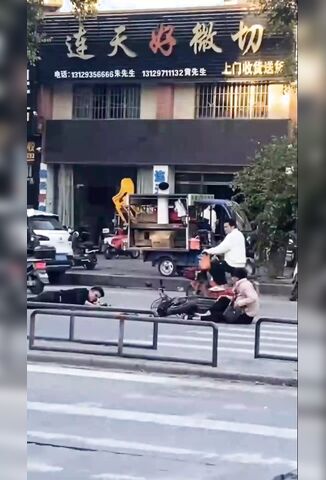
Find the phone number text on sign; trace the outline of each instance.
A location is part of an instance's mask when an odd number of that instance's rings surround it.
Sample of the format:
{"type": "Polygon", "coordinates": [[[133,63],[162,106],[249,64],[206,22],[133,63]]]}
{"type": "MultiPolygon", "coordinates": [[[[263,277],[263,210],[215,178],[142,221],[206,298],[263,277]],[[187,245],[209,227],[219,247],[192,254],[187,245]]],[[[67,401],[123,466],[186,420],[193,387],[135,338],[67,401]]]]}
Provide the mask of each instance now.
{"type": "Polygon", "coordinates": [[[54,77],[57,79],[80,79],[103,78],[135,78],[136,74],[135,70],[131,69],[127,70],[126,68],[121,70],[97,71],[74,71],[64,70],[58,71],[58,70],[54,72],[54,77]]]}
{"type": "Polygon", "coordinates": [[[142,76],[147,78],[150,77],[188,77],[207,76],[207,70],[204,68],[181,68],[183,69],[155,70],[142,70],[142,76]]]}
{"type": "Polygon", "coordinates": [[[133,69],[119,69],[103,71],[81,71],[59,70],[55,70],[54,75],[55,79],[96,79],[119,78],[136,78],[134,77],[151,78],[155,77],[158,78],[185,77],[207,77],[207,70],[204,68],[183,68],[181,69],[173,69],[151,70],[142,70],[139,74],[133,69]]]}

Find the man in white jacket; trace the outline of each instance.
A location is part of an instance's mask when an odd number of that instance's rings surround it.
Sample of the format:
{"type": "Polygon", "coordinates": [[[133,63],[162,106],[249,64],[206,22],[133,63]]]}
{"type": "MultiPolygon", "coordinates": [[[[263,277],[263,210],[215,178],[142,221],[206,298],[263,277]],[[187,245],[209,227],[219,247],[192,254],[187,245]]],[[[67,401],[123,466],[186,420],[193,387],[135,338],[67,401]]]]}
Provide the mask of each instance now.
{"type": "Polygon", "coordinates": [[[245,238],[241,231],[237,227],[235,219],[230,219],[224,222],[224,228],[226,236],[224,240],[217,246],[203,251],[203,253],[206,253],[210,255],[224,255],[224,261],[216,263],[213,261],[211,273],[215,282],[219,285],[224,285],[226,282],[225,273],[228,272],[232,275],[235,268],[244,268],[246,263],[246,253],[245,238]]]}

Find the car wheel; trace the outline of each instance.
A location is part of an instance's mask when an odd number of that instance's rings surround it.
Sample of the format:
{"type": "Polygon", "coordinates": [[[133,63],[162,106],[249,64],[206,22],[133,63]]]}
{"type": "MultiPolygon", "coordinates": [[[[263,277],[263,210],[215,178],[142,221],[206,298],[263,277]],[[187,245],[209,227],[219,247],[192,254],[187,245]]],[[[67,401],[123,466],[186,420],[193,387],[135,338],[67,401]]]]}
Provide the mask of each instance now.
{"type": "Polygon", "coordinates": [[[104,252],[104,255],[106,259],[112,259],[113,257],[113,253],[111,249],[112,248],[106,248],[104,252]]]}
{"type": "Polygon", "coordinates": [[[170,258],[166,257],[161,259],[158,264],[158,270],[161,275],[165,277],[171,277],[175,275],[176,271],[176,265],[174,261],[170,258]]]}
{"type": "Polygon", "coordinates": [[[138,259],[140,256],[140,250],[134,250],[130,252],[130,255],[132,259],[138,259]]]}
{"type": "Polygon", "coordinates": [[[38,295],[43,292],[44,288],[44,284],[38,279],[36,279],[36,284],[30,287],[29,288],[30,292],[35,295],[38,295]]]}

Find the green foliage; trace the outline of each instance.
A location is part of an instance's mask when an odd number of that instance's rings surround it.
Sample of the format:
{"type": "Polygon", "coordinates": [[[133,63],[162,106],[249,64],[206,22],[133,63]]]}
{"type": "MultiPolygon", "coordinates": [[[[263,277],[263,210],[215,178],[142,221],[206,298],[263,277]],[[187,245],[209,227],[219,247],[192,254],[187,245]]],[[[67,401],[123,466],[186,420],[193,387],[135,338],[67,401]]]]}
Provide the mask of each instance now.
{"type": "MultiPolygon", "coordinates": [[[[42,31],[42,24],[44,17],[44,13],[43,0],[27,0],[27,59],[30,64],[33,65],[40,59],[39,52],[41,44],[49,40],[42,31]]],[[[87,16],[96,15],[98,0],[71,0],[73,8],[73,12],[77,19],[80,21],[84,20],[87,16]]]]}
{"type": "Polygon", "coordinates": [[[294,30],[297,25],[298,9],[298,0],[258,0],[260,8],[261,13],[266,14],[270,25],[273,32],[282,35],[293,35],[294,30]]]}
{"type": "Polygon", "coordinates": [[[289,82],[295,82],[297,75],[297,55],[296,46],[297,42],[296,40],[298,16],[298,0],[253,0],[256,5],[257,3],[261,14],[266,15],[271,32],[284,37],[284,39],[291,42],[291,53],[288,58],[285,59],[285,76],[289,82]]]}
{"type": "Polygon", "coordinates": [[[245,199],[244,206],[248,212],[249,218],[257,223],[258,228],[259,250],[274,249],[286,245],[289,237],[289,233],[295,230],[298,204],[297,195],[297,142],[289,143],[288,137],[272,138],[272,142],[264,146],[256,152],[251,164],[236,174],[233,187],[237,190],[241,191],[245,199]]]}
{"type": "Polygon", "coordinates": [[[43,0],[27,0],[27,59],[30,64],[33,65],[40,59],[39,54],[39,49],[40,45],[45,39],[45,35],[41,32],[40,28],[43,20],[43,0]]]}
{"type": "Polygon", "coordinates": [[[81,21],[85,19],[86,17],[95,15],[97,11],[98,0],[71,0],[74,15],[81,21]]]}

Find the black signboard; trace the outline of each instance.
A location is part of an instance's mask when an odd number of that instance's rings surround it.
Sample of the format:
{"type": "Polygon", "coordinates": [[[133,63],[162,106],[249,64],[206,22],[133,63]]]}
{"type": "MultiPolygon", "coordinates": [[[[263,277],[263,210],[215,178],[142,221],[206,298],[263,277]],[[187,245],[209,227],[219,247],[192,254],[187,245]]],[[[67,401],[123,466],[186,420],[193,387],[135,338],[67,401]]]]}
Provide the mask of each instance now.
{"type": "Polygon", "coordinates": [[[80,24],[71,16],[58,15],[49,17],[45,23],[45,30],[51,41],[43,46],[41,54],[40,73],[42,82],[62,81],[66,80],[128,82],[135,80],[170,81],[204,81],[208,79],[247,78],[282,79],[284,72],[284,61],[289,52],[289,46],[280,38],[270,35],[264,19],[255,16],[240,8],[230,10],[220,9],[212,11],[194,11],[171,13],[101,14],[80,24]]]}

